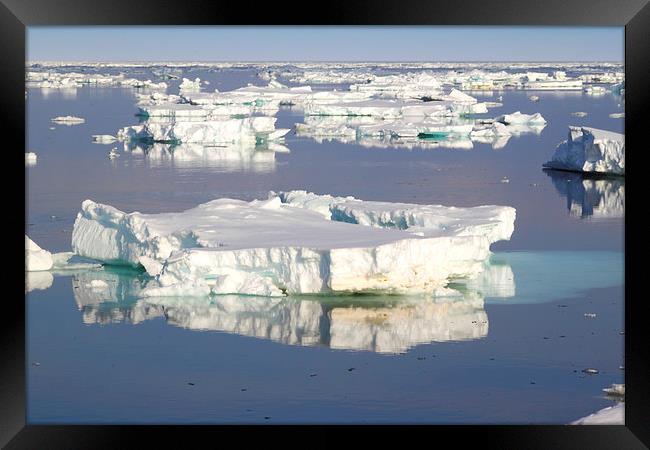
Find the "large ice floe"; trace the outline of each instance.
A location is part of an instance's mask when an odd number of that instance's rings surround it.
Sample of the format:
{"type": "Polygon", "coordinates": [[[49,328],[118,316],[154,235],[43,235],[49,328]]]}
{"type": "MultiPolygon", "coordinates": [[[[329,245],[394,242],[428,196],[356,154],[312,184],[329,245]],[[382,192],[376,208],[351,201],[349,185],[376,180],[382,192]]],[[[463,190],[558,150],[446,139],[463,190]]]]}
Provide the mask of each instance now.
{"type": "Polygon", "coordinates": [[[353,198],[311,194],[302,190],[283,193],[270,193],[268,199],[248,202],[230,199],[217,199],[181,213],[143,214],[136,212],[126,214],[113,207],[85,200],[74,224],[72,246],[76,254],[108,263],[141,266],[156,279],[142,293],[146,296],[202,295],[233,293],[270,296],[305,293],[383,292],[398,293],[426,293],[445,285],[451,277],[475,275],[483,270],[484,262],[490,255],[490,243],[509,239],[514,229],[515,208],[500,206],[483,206],[468,208],[363,201],[353,198]]]}
{"type": "Polygon", "coordinates": [[[547,168],[583,172],[588,172],[619,175],[625,175],[625,140],[623,134],[587,127],[578,127],[570,126],[567,140],[559,144],[551,160],[543,165],[547,168]]]}

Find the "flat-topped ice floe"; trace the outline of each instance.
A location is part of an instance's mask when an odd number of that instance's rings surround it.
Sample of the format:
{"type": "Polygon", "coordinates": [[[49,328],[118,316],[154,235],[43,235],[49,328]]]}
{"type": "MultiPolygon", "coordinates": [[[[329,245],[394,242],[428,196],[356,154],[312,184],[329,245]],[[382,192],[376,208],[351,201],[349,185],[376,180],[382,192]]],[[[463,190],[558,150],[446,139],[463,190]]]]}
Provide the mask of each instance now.
{"type": "Polygon", "coordinates": [[[59,116],[51,119],[52,122],[60,124],[68,125],[72,125],[81,124],[85,122],[85,119],[79,117],[73,116],[59,116]]]}
{"type": "Polygon", "coordinates": [[[569,126],[568,139],[559,144],[551,160],[543,165],[547,168],[583,172],[621,175],[625,175],[625,140],[623,134],[593,128],[569,126]]]}
{"type": "Polygon", "coordinates": [[[126,127],[118,131],[117,138],[123,141],[136,141],[171,143],[227,144],[245,141],[267,141],[280,140],[290,129],[275,129],[276,117],[256,116],[256,117],[232,118],[227,117],[220,120],[186,120],[148,121],[142,125],[126,127]]]}
{"type": "Polygon", "coordinates": [[[74,224],[72,240],[73,250],[79,255],[109,263],[142,266],[156,280],[143,291],[144,296],[202,295],[233,293],[272,296],[294,293],[370,292],[425,293],[445,285],[450,277],[469,276],[482,272],[492,242],[510,238],[514,228],[515,208],[499,206],[460,208],[426,205],[367,202],[349,197],[322,196],[301,191],[276,194],[271,192],[268,200],[247,202],[230,199],[217,199],[181,213],[143,214],[136,212],[128,214],[109,206],[85,200],[74,224]]]}

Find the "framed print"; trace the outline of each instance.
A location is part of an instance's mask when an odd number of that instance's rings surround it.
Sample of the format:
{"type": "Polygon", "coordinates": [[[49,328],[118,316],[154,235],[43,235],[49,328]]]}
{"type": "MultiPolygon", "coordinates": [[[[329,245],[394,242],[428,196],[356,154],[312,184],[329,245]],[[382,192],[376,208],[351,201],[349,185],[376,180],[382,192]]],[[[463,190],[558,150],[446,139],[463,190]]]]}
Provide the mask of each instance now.
{"type": "MultiPolygon", "coordinates": [[[[3,374],[2,443],[9,448],[115,448],[137,436],[177,447],[194,438],[215,439],[224,433],[366,431],[377,436],[387,432],[441,433],[460,442],[500,448],[648,448],[648,355],[637,271],[634,221],[625,210],[625,144],[640,147],[642,106],[647,104],[648,30],[650,8],[645,1],[590,4],[580,1],[521,4],[513,1],[485,4],[474,0],[455,5],[405,2],[327,4],[317,16],[297,4],[253,5],[194,2],[156,6],[155,2],[124,3],[4,1],[0,9],[3,48],[4,124],[19,141],[11,149],[11,164],[19,164],[17,146],[25,147],[25,200],[25,258],[25,304],[7,295],[3,347],[7,363],[3,374]]],[[[633,183],[641,149],[632,152],[633,183]]]]}

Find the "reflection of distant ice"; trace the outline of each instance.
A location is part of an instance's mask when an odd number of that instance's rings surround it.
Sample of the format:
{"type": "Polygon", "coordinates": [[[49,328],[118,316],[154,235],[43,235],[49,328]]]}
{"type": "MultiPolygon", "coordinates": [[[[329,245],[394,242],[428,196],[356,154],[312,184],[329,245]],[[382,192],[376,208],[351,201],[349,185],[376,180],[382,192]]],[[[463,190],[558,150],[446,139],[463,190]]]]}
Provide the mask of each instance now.
{"type": "Polygon", "coordinates": [[[563,198],[567,198],[567,208],[571,214],[579,217],[608,218],[617,218],[624,217],[625,203],[625,179],[613,178],[603,178],[591,177],[576,173],[562,171],[546,170],[547,175],[551,177],[554,186],[563,198]]]}
{"type": "Polygon", "coordinates": [[[276,143],[257,144],[244,142],[225,146],[206,146],[198,144],[183,144],[176,146],[156,143],[149,147],[145,148],[125,143],[125,149],[135,155],[144,154],[151,167],[172,167],[178,169],[207,168],[215,168],[225,171],[271,172],[275,170],[275,152],[288,153],[289,149],[284,145],[276,143]]]}

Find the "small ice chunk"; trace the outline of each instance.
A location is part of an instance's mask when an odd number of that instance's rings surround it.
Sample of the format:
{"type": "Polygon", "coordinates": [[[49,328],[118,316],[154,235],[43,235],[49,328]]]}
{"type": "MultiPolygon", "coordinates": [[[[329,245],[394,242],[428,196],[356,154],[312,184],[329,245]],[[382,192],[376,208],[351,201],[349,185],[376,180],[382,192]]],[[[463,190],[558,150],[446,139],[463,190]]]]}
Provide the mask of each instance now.
{"type": "Polygon", "coordinates": [[[594,313],[585,313],[584,316],[586,318],[595,318],[598,316],[594,313]]]}
{"type": "Polygon", "coordinates": [[[29,153],[25,153],[25,164],[29,166],[30,165],[35,165],[37,162],[37,154],[33,152],[27,152],[29,153]]]}
{"type": "Polygon", "coordinates": [[[612,384],[611,387],[602,389],[604,390],[602,391],[608,394],[608,395],[624,397],[625,395],[625,384],[612,384]]]}
{"type": "Polygon", "coordinates": [[[613,113],[609,114],[609,117],[612,118],[623,118],[625,117],[625,113],[623,112],[619,112],[621,113],[613,113]]]}
{"type": "Polygon", "coordinates": [[[540,113],[536,113],[531,115],[521,113],[519,110],[511,114],[505,114],[500,116],[495,119],[495,121],[503,123],[507,125],[514,124],[512,125],[529,124],[544,124],[547,122],[544,118],[540,113]]]}
{"type": "Polygon", "coordinates": [[[572,112],[571,115],[577,117],[584,117],[588,115],[588,113],[586,112],[579,111],[577,112],[572,112]]]}
{"type": "Polygon", "coordinates": [[[51,121],[57,123],[67,125],[72,125],[81,124],[85,122],[85,119],[83,118],[78,117],[74,116],[57,116],[59,117],[52,118],[51,121]]]}
{"type": "Polygon", "coordinates": [[[51,269],[53,265],[53,261],[52,254],[48,251],[42,249],[25,234],[25,271],[45,271],[51,269]]]}

